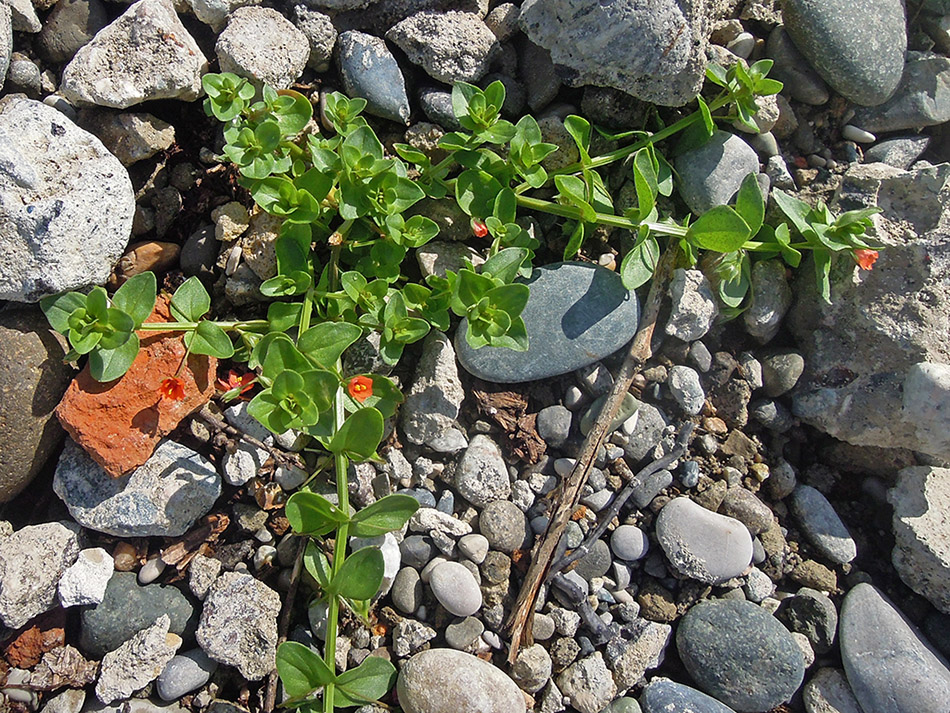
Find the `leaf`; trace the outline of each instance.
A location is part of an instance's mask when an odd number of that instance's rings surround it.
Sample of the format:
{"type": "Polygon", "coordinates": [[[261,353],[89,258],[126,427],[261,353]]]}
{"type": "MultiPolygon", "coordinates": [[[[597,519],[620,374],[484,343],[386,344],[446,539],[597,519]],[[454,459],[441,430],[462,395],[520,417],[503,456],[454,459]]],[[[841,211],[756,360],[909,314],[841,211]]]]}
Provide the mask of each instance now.
{"type": "Polygon", "coordinates": [[[376,450],[382,438],[384,427],[382,413],[374,408],[362,408],[347,417],[343,424],[330,441],[327,448],[331,453],[344,454],[357,461],[361,461],[373,458],[376,454],[376,450]]]}
{"type": "Polygon", "coordinates": [[[725,205],[719,205],[706,212],[689,226],[689,237],[700,248],[722,253],[733,252],[741,248],[751,234],[748,224],[733,208],[725,205]]]}
{"type": "Polygon", "coordinates": [[[350,535],[358,537],[373,537],[401,529],[419,507],[418,501],[414,498],[406,495],[393,494],[384,497],[359,511],[351,518],[350,535]]]}
{"type": "Polygon", "coordinates": [[[155,304],[157,289],[155,273],[149,272],[144,272],[129,278],[114,294],[112,300],[113,305],[127,314],[132,318],[136,328],[140,326],[151,313],[155,304]]]}
{"type": "Polygon", "coordinates": [[[711,136],[714,132],[716,127],[707,104],[703,99],[701,95],[697,96],[698,109],[702,119],[706,132],[711,136]]]}
{"type": "Polygon", "coordinates": [[[332,573],[332,569],[326,556],[317,546],[315,542],[311,539],[306,546],[304,557],[304,565],[307,571],[325,592],[329,589],[329,584],[332,573]]]}
{"type": "Polygon", "coordinates": [[[272,302],[268,308],[267,314],[267,318],[271,332],[282,332],[286,331],[298,323],[300,317],[301,303],[272,302]]]}
{"type": "Polygon", "coordinates": [[[581,220],[588,222],[596,222],[597,218],[596,213],[593,208],[587,201],[586,191],[587,187],[584,181],[577,176],[559,175],[555,177],[555,184],[562,197],[569,203],[581,209],[581,220]]]}
{"type": "Polygon", "coordinates": [[[77,309],[86,307],[86,296],[76,292],[67,292],[61,294],[48,296],[40,299],[40,306],[50,325],[56,331],[66,335],[70,328],[68,320],[71,314],[77,309]]]}
{"type": "Polygon", "coordinates": [[[126,373],[139,353],[139,339],[135,334],[131,334],[128,340],[120,346],[110,349],[99,348],[91,352],[89,358],[90,373],[97,382],[108,382],[119,378],[126,373]]]}
{"type": "Polygon", "coordinates": [[[363,331],[359,326],[345,322],[323,322],[312,327],[302,334],[297,341],[297,347],[308,359],[318,366],[328,369],[334,369],[338,360],[344,351],[361,337],[363,331]]]}
{"type": "Polygon", "coordinates": [[[512,223],[516,220],[517,206],[517,198],[513,190],[506,187],[501,190],[497,195],[494,204],[493,215],[503,224],[512,223]]]}
{"type": "Polygon", "coordinates": [[[377,701],[388,693],[395,683],[397,673],[395,667],[388,661],[378,656],[369,656],[358,666],[339,675],[336,681],[336,696],[335,700],[341,707],[358,706],[377,701]]]}
{"type": "Polygon", "coordinates": [[[624,286],[629,290],[633,290],[650,281],[654,274],[660,253],[659,245],[653,237],[649,236],[633,247],[623,258],[620,268],[620,275],[624,286]]]}
{"type": "Polygon", "coordinates": [[[344,393],[345,405],[347,411],[353,412],[361,408],[368,407],[374,408],[381,412],[384,418],[394,415],[396,408],[404,399],[402,393],[390,378],[378,374],[365,375],[372,381],[372,394],[362,402],[359,402],[346,392],[344,393]]]}
{"type": "Polygon", "coordinates": [[[517,275],[520,268],[528,257],[529,253],[528,249],[511,247],[501,250],[486,261],[481,268],[482,274],[487,274],[504,283],[510,283],[517,275]]]}
{"type": "Polygon", "coordinates": [[[293,416],[282,409],[278,400],[270,389],[266,389],[257,394],[247,405],[247,412],[270,431],[276,434],[282,434],[289,429],[293,420],[293,416]]]}
{"type": "Polygon", "coordinates": [[[728,87],[728,82],[726,69],[719,65],[711,62],[706,69],[706,78],[712,83],[722,87],[728,87]]]}
{"type": "Polygon", "coordinates": [[[750,228],[750,233],[754,234],[758,232],[763,223],[765,214],[765,204],[760,187],[755,174],[750,172],[743,180],[738,191],[735,208],[736,212],[743,218],[750,228]]]}
{"type": "Polygon", "coordinates": [[[750,287],[751,262],[747,254],[743,254],[740,259],[739,268],[731,279],[721,279],[717,286],[719,297],[726,306],[732,308],[738,308],[744,300],[750,287]]]}
{"type": "Polygon", "coordinates": [[[268,341],[269,334],[258,345],[263,345],[266,350],[261,360],[264,376],[274,378],[284,371],[295,371],[300,372],[309,370],[311,366],[310,362],[305,358],[286,335],[280,335],[272,340],[268,341]]]}
{"type": "Polygon", "coordinates": [[[649,152],[645,149],[639,149],[634,156],[633,168],[635,187],[638,199],[639,221],[649,221],[653,215],[656,198],[658,194],[657,177],[649,152]]]}
{"type": "Polygon", "coordinates": [[[585,239],[586,231],[586,224],[582,222],[578,222],[573,231],[564,250],[563,259],[566,261],[571,259],[579,253],[585,239]]]}
{"type": "Polygon", "coordinates": [[[234,353],[234,348],[230,338],[224,330],[214,322],[204,320],[199,322],[195,331],[186,334],[184,340],[187,347],[195,354],[209,355],[221,359],[230,358],[234,353]]]}
{"type": "Polygon", "coordinates": [[[830,275],[831,261],[831,254],[823,251],[816,250],[812,252],[814,263],[816,280],[819,291],[824,302],[830,305],[831,301],[830,275]]]}
{"type": "Polygon", "coordinates": [[[466,214],[478,218],[483,219],[492,214],[495,198],[502,189],[501,183],[491,175],[483,170],[467,169],[460,174],[456,180],[455,189],[456,199],[459,205],[466,214]]]}
{"type": "Polygon", "coordinates": [[[802,257],[801,252],[791,246],[790,232],[787,224],[783,223],[774,229],[774,236],[776,243],[778,243],[781,254],[786,263],[795,268],[799,267],[802,257]]]}
{"type": "Polygon", "coordinates": [[[807,236],[814,233],[809,224],[809,216],[812,210],[810,205],[776,188],[772,190],[772,197],[776,204],[785,215],[802,235],[807,236]]]}
{"type": "Polygon", "coordinates": [[[278,647],[276,657],[276,667],[285,692],[289,697],[294,698],[305,696],[335,680],[335,675],[319,655],[304,645],[296,642],[288,641],[283,643],[278,647]]]}
{"type": "Polygon", "coordinates": [[[583,118],[575,115],[568,115],[564,121],[564,128],[570,134],[578,148],[580,155],[582,165],[587,165],[590,161],[589,151],[591,135],[591,126],[590,122],[583,118]]]}
{"type": "Polygon", "coordinates": [[[187,322],[196,322],[210,310],[210,296],[198,278],[194,276],[187,279],[176,291],[171,299],[170,308],[171,313],[177,320],[187,322]]]}
{"type": "Polygon", "coordinates": [[[337,526],[349,521],[348,515],[322,496],[311,492],[300,491],[293,494],[287,501],[285,507],[285,514],[293,529],[296,533],[314,536],[323,536],[335,530],[337,526]]]}
{"type": "Polygon", "coordinates": [[[379,591],[385,568],[383,556],[379,548],[370,546],[361,548],[346,558],[341,567],[330,583],[330,591],[340,596],[351,599],[360,600],[370,599],[379,591]]]}

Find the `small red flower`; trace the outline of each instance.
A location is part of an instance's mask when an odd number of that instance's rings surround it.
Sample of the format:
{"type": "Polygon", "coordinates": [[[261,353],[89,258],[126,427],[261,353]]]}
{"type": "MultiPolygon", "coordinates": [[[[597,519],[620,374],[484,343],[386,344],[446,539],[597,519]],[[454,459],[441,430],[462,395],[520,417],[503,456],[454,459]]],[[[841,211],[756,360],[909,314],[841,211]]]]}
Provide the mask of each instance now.
{"type": "Polygon", "coordinates": [[[360,403],[364,402],[373,394],[373,382],[369,377],[360,375],[352,378],[348,383],[347,389],[350,396],[360,403]]]}
{"type": "Polygon", "coordinates": [[[185,389],[184,382],[177,377],[170,377],[163,380],[158,390],[162,397],[174,401],[180,401],[184,399],[185,395],[185,389]]]}
{"type": "Polygon", "coordinates": [[[861,269],[866,270],[871,270],[879,255],[878,251],[866,249],[856,249],[854,252],[854,258],[861,269]]]}
{"type": "Polygon", "coordinates": [[[475,237],[479,238],[483,238],[488,235],[488,228],[486,224],[482,221],[473,218],[471,222],[472,230],[475,237]]]}
{"type": "Polygon", "coordinates": [[[243,395],[248,391],[253,388],[257,376],[252,372],[242,373],[235,369],[230,369],[226,378],[219,378],[216,383],[218,390],[222,391],[225,400],[231,400],[235,398],[241,398],[245,399],[250,398],[243,395]]]}

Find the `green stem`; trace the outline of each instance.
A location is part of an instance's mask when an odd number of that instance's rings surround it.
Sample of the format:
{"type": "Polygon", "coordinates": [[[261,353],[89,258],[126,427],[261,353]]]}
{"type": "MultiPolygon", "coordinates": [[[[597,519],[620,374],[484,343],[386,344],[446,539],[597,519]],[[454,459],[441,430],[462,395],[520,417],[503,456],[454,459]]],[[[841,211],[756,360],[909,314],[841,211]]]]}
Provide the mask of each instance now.
{"type": "MultiPolygon", "coordinates": [[[[338,595],[332,594],[328,603],[327,624],[324,660],[331,671],[336,672],[335,660],[340,600],[338,595]]],[[[334,455],[334,460],[338,502],[338,507],[345,513],[349,513],[349,503],[347,473],[347,457],[339,453],[334,455]]],[[[348,522],[338,526],[335,535],[331,580],[338,574],[345,560],[348,535],[348,522]]],[[[342,385],[336,391],[333,404],[334,434],[339,431],[345,421],[344,398],[342,385]]],[[[336,289],[339,277],[339,262],[340,246],[332,247],[329,279],[331,291],[336,289]]],[[[325,686],[323,694],[323,705],[324,713],[334,713],[334,699],[335,687],[332,683],[325,686]]],[[[342,360],[338,358],[336,364],[337,373],[342,374],[342,360]]]]}
{"type": "MultiPolygon", "coordinates": [[[[687,128],[694,123],[702,120],[702,116],[698,110],[691,114],[641,140],[591,159],[587,165],[577,162],[560,169],[548,171],[548,181],[553,180],[553,176],[560,175],[572,174],[585,169],[598,168],[623,159],[648,145],[665,139],[687,128]]],[[[708,108],[711,113],[732,102],[730,95],[726,94],[719,97],[709,104],[708,108]]],[[[519,195],[531,187],[526,183],[522,183],[513,190],[519,195]]]]}
{"type": "MultiPolygon", "coordinates": [[[[193,331],[197,328],[198,322],[148,322],[140,325],[135,331],[193,331]]],[[[248,321],[217,321],[213,323],[225,330],[244,330],[253,331],[270,328],[267,320],[250,320],[248,321]]]]}
{"type": "MultiPolygon", "coordinates": [[[[689,230],[682,226],[677,226],[654,222],[638,223],[628,218],[596,212],[595,222],[599,224],[636,231],[641,225],[646,225],[656,234],[674,237],[685,237],[689,230]]],[[[525,208],[555,215],[575,220],[583,220],[582,212],[580,208],[570,205],[564,205],[540,199],[519,195],[517,199],[518,205],[525,208]]]]}

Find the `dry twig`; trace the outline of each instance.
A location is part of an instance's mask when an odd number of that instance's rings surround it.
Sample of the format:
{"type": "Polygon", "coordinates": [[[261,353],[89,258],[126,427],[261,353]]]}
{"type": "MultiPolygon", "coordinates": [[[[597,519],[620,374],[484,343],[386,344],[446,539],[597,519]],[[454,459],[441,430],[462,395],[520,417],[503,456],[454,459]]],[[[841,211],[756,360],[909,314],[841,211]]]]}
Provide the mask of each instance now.
{"type": "Polygon", "coordinates": [[[514,664],[522,643],[531,643],[534,606],[543,582],[556,555],[558,546],[570,517],[574,510],[610,424],[616,416],[624,396],[628,392],[634,378],[652,355],[651,342],[665,291],[672,270],[673,250],[667,250],[657,266],[643,312],[641,322],[602,409],[583,444],[572,472],[562,482],[556,495],[555,505],[547,528],[532,551],[531,561],[517,598],[514,609],[506,623],[512,636],[508,657],[509,664],[514,664]]]}

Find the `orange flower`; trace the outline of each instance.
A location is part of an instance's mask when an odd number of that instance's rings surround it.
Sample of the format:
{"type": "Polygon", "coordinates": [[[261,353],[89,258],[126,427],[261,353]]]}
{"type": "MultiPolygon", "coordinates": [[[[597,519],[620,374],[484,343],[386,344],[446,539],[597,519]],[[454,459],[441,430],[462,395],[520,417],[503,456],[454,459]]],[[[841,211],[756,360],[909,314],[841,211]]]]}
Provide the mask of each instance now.
{"type": "Polygon", "coordinates": [[[347,389],[350,396],[360,403],[364,402],[373,394],[373,382],[369,377],[361,375],[352,378],[348,383],[347,389]]]}
{"type": "Polygon", "coordinates": [[[243,395],[248,391],[254,387],[256,376],[253,372],[240,373],[237,369],[230,369],[226,378],[221,378],[217,379],[216,385],[219,390],[223,392],[223,396],[227,401],[236,398],[250,398],[243,395]]]}
{"type": "Polygon", "coordinates": [[[878,251],[866,249],[856,249],[854,252],[854,258],[862,270],[871,270],[879,255],[878,251]]]}
{"type": "Polygon", "coordinates": [[[477,219],[473,218],[471,222],[473,234],[478,238],[484,238],[488,234],[488,230],[487,225],[483,222],[477,219]]]}
{"type": "Polygon", "coordinates": [[[175,401],[180,401],[184,399],[185,395],[185,387],[183,381],[177,377],[170,377],[163,380],[159,388],[159,392],[163,398],[175,401]]]}

